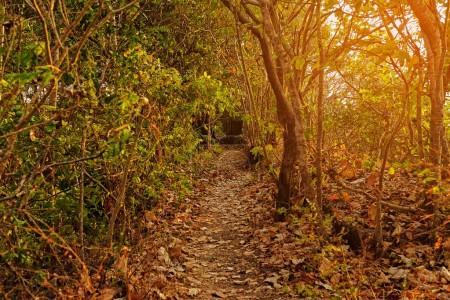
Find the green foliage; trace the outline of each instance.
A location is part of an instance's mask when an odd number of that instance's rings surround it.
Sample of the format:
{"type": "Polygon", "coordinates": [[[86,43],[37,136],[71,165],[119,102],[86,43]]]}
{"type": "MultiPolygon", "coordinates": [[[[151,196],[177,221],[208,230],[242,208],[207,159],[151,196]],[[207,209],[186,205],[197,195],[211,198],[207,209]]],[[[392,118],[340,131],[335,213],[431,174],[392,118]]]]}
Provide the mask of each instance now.
{"type": "Polygon", "coordinates": [[[312,286],[308,284],[303,283],[299,283],[295,285],[295,292],[298,296],[306,298],[315,298],[320,297],[320,291],[318,291],[312,286]]]}
{"type": "Polygon", "coordinates": [[[435,184],[437,181],[437,177],[434,171],[428,168],[425,168],[425,169],[418,171],[417,174],[418,177],[423,178],[422,181],[424,185],[426,185],[435,184]]]}
{"type": "MultiPolygon", "coordinates": [[[[108,9],[119,7],[127,2],[110,0],[104,6],[92,5],[66,40],[61,38],[67,25],[57,4],[53,13],[60,40],[52,34],[47,35],[37,12],[24,2],[22,10],[19,6],[8,7],[6,15],[22,15],[26,26],[14,28],[21,31],[21,40],[15,35],[8,36],[7,45],[18,50],[8,57],[2,48],[0,55],[5,66],[0,83],[1,100],[0,121],[0,200],[0,217],[4,222],[0,234],[0,278],[10,278],[9,286],[20,284],[5,263],[18,268],[32,290],[58,273],[82,269],[79,261],[72,254],[66,259],[71,249],[81,257],[80,241],[89,249],[100,249],[106,245],[110,234],[115,244],[129,241],[130,226],[135,218],[166,198],[161,196],[170,189],[180,201],[192,190],[190,178],[185,172],[191,159],[198,153],[200,140],[192,122],[197,116],[210,115],[217,122],[222,113],[234,113],[236,105],[221,68],[221,61],[209,33],[199,40],[197,31],[207,25],[211,30],[219,32],[218,26],[208,14],[220,15],[222,10],[206,1],[150,1],[132,6],[100,24],[100,18],[106,16],[108,9]],[[110,225],[117,201],[122,201],[116,222],[110,225]],[[189,27],[184,22],[186,15],[190,21],[189,27]],[[60,41],[68,52],[61,51],[60,41]],[[53,59],[50,63],[47,46],[53,59]]],[[[89,1],[65,1],[71,19],[76,16],[89,1]]],[[[100,264],[94,259],[104,254],[97,250],[84,250],[93,258],[92,265],[100,264]]],[[[48,296],[56,296],[48,290],[48,296]]]]}
{"type": "Polygon", "coordinates": [[[191,84],[189,85],[187,93],[189,98],[194,100],[191,104],[191,109],[194,114],[208,114],[211,118],[215,118],[217,114],[221,114],[226,111],[230,112],[234,111],[234,104],[230,93],[226,87],[218,80],[213,78],[205,72],[199,77],[193,80],[191,84]]]}

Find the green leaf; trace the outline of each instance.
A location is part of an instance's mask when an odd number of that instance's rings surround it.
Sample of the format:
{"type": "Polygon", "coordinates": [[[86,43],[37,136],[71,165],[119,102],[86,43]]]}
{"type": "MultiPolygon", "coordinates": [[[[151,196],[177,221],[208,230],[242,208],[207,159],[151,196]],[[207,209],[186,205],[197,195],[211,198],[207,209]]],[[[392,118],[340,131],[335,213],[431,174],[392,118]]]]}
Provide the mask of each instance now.
{"type": "Polygon", "coordinates": [[[389,176],[390,175],[394,175],[395,173],[395,168],[391,167],[390,167],[388,171],[389,176]]]}
{"type": "Polygon", "coordinates": [[[294,69],[297,70],[301,70],[305,64],[306,62],[306,61],[303,57],[299,56],[295,56],[297,57],[294,57],[293,61],[294,69]]]}
{"type": "Polygon", "coordinates": [[[21,85],[27,84],[28,83],[38,78],[39,74],[38,72],[25,72],[21,73],[10,73],[5,75],[5,78],[11,83],[17,83],[21,85]]]}

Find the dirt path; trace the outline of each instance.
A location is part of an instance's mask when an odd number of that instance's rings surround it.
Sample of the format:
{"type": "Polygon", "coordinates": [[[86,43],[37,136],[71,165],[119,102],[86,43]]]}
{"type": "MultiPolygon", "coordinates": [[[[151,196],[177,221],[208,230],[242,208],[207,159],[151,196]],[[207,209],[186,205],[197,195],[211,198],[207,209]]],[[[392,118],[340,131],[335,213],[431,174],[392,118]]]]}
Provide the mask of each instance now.
{"type": "Polygon", "coordinates": [[[253,182],[253,174],[245,169],[246,157],[240,150],[228,150],[221,155],[215,164],[216,170],[219,174],[215,184],[207,185],[199,200],[199,208],[193,221],[191,235],[187,239],[188,243],[185,250],[187,254],[185,265],[187,269],[187,283],[192,295],[197,294],[197,299],[225,298],[232,299],[272,299],[267,293],[268,286],[263,284],[264,276],[261,272],[255,249],[250,242],[253,233],[249,212],[255,208],[255,202],[244,196],[246,190],[253,182]]]}
{"type": "MultiPolygon", "coordinates": [[[[153,245],[153,241],[145,242],[135,255],[136,259],[132,262],[137,270],[132,271],[136,280],[132,285],[149,286],[145,299],[284,299],[274,294],[281,288],[275,280],[271,280],[269,270],[262,272],[263,251],[259,250],[254,236],[255,228],[255,216],[262,208],[258,206],[258,201],[254,195],[263,192],[255,183],[254,173],[247,168],[247,159],[243,151],[230,149],[223,152],[216,160],[212,169],[206,172],[206,176],[198,181],[194,191],[194,197],[189,200],[186,211],[178,216],[170,225],[158,230],[160,235],[162,230],[172,238],[166,238],[166,246],[153,245]]],[[[266,188],[266,194],[271,192],[266,188]]]]}

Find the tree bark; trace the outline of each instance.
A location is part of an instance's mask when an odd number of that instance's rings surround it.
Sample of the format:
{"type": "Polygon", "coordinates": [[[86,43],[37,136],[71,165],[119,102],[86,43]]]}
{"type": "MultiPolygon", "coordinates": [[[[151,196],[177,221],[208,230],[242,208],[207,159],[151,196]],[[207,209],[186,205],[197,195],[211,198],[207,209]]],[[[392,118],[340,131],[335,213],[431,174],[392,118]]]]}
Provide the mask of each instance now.
{"type": "Polygon", "coordinates": [[[442,133],[443,124],[444,90],[443,84],[444,72],[443,65],[445,52],[444,43],[445,39],[444,34],[445,30],[443,25],[440,20],[440,15],[437,10],[435,0],[426,1],[420,0],[408,0],[414,14],[417,18],[425,41],[427,55],[428,71],[428,75],[430,83],[431,110],[430,115],[430,158],[433,163],[438,165],[441,163],[442,133]]]}
{"type": "Polygon", "coordinates": [[[423,81],[423,77],[422,72],[419,67],[418,74],[419,72],[418,77],[419,79],[416,94],[416,116],[417,136],[417,140],[418,154],[420,159],[424,159],[424,147],[423,142],[422,121],[422,97],[423,81]]]}
{"type": "Polygon", "coordinates": [[[323,102],[324,94],[324,55],[323,50],[321,28],[322,30],[321,17],[321,0],[317,0],[316,14],[317,20],[317,37],[319,56],[319,71],[318,84],[317,107],[317,135],[316,146],[317,150],[316,163],[316,172],[317,176],[316,183],[316,199],[318,207],[320,213],[322,213],[323,206],[322,199],[322,157],[323,135],[323,124],[324,106],[323,102]]]}
{"type": "Polygon", "coordinates": [[[300,113],[293,106],[294,101],[299,101],[299,97],[298,89],[290,79],[285,80],[284,76],[290,72],[292,67],[286,60],[287,55],[281,44],[280,30],[276,31],[280,24],[278,18],[270,2],[261,0],[258,4],[262,17],[260,21],[243,3],[244,8],[242,9],[236,6],[229,0],[221,0],[224,4],[234,15],[241,23],[246,25],[259,42],[262,53],[263,60],[268,79],[274,93],[276,100],[278,120],[283,129],[283,142],[284,148],[280,170],[278,184],[278,193],[276,201],[276,206],[277,210],[276,219],[282,221],[285,217],[287,212],[290,208],[292,192],[293,179],[296,163],[300,160],[300,172],[302,176],[302,184],[306,189],[305,193],[309,193],[309,184],[310,180],[308,170],[306,163],[306,143],[304,135],[304,130],[300,113]]]}

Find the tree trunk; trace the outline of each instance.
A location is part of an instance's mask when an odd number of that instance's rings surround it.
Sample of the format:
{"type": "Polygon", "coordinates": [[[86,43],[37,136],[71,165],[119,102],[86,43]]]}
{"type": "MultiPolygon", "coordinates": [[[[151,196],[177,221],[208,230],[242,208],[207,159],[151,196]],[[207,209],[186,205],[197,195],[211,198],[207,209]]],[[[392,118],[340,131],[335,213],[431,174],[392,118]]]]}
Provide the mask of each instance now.
{"type": "Polygon", "coordinates": [[[440,56],[436,58],[436,53],[432,50],[430,44],[427,47],[427,52],[433,52],[428,54],[429,60],[429,66],[430,88],[431,101],[430,124],[430,159],[435,164],[440,164],[441,162],[442,133],[443,123],[443,83],[442,79],[443,73],[438,69],[436,61],[441,59],[440,56]]]}
{"type": "Polygon", "coordinates": [[[319,57],[319,70],[317,104],[317,135],[316,146],[317,150],[316,163],[316,172],[317,176],[316,183],[316,200],[320,215],[322,213],[323,208],[322,197],[322,157],[323,135],[323,123],[324,107],[323,103],[324,93],[324,57],[322,41],[322,36],[321,32],[322,28],[321,19],[321,0],[317,1],[316,13],[317,23],[318,25],[317,34],[319,57]]]}
{"type": "Polygon", "coordinates": [[[450,151],[447,138],[446,137],[446,129],[444,125],[442,128],[441,137],[441,141],[442,155],[441,153],[442,159],[442,164],[447,167],[450,162],[450,151]]]}
{"type": "Polygon", "coordinates": [[[294,172],[295,164],[298,157],[298,153],[296,137],[295,130],[295,121],[289,120],[284,131],[283,138],[283,144],[284,148],[280,170],[278,182],[278,191],[276,205],[277,212],[275,217],[277,221],[282,221],[285,217],[286,212],[290,209],[290,201],[292,190],[292,176],[294,172]]]}
{"type": "Polygon", "coordinates": [[[207,138],[207,148],[210,149],[211,149],[212,141],[212,131],[211,118],[208,114],[207,125],[207,135],[208,133],[207,138]]]}
{"type": "Polygon", "coordinates": [[[422,98],[423,80],[423,76],[421,71],[419,67],[418,73],[419,71],[419,80],[417,88],[416,103],[416,116],[417,136],[417,140],[418,154],[420,159],[424,159],[424,147],[423,143],[422,122],[422,98]]]}
{"type": "Polygon", "coordinates": [[[424,37],[427,55],[428,73],[430,84],[431,109],[430,116],[430,158],[433,163],[437,165],[441,164],[441,157],[443,118],[444,92],[443,84],[444,72],[444,60],[445,50],[444,46],[445,38],[445,29],[440,20],[440,15],[437,9],[435,0],[428,1],[418,0],[408,0],[414,14],[417,18],[424,37]]]}
{"type": "Polygon", "coordinates": [[[403,105],[401,113],[398,119],[391,132],[386,133],[386,138],[383,144],[381,144],[381,153],[380,158],[382,162],[381,167],[379,173],[377,191],[376,214],[375,220],[376,226],[374,234],[373,241],[375,248],[375,253],[377,257],[382,256],[383,252],[383,241],[382,204],[383,194],[384,174],[386,167],[387,161],[391,147],[402,125],[406,113],[409,91],[406,85],[403,101],[403,105]]]}
{"type": "Polygon", "coordinates": [[[291,186],[292,182],[291,180],[295,165],[298,158],[297,133],[296,119],[294,111],[288,100],[278,76],[277,71],[272,55],[271,47],[266,38],[260,36],[258,39],[260,43],[263,55],[263,59],[268,78],[275,95],[277,103],[277,112],[279,121],[284,130],[283,137],[284,150],[283,152],[278,183],[278,193],[276,201],[276,206],[277,210],[276,219],[280,221],[284,219],[286,212],[290,209],[291,186]]]}
{"type": "Polygon", "coordinates": [[[284,148],[278,183],[278,193],[276,201],[277,214],[275,219],[283,220],[290,207],[294,171],[298,160],[300,163],[300,172],[302,176],[302,182],[308,194],[310,180],[308,170],[306,163],[306,143],[304,135],[304,130],[300,113],[295,107],[295,102],[300,100],[298,89],[290,78],[283,78],[292,71],[292,66],[286,60],[286,53],[281,44],[279,27],[280,25],[277,14],[269,2],[262,2],[260,6],[262,17],[262,24],[254,24],[256,17],[250,10],[242,10],[236,6],[229,0],[221,0],[224,4],[242,24],[246,24],[252,33],[258,40],[262,53],[263,60],[268,79],[275,96],[277,108],[277,114],[279,122],[283,129],[283,140],[284,148]]]}

